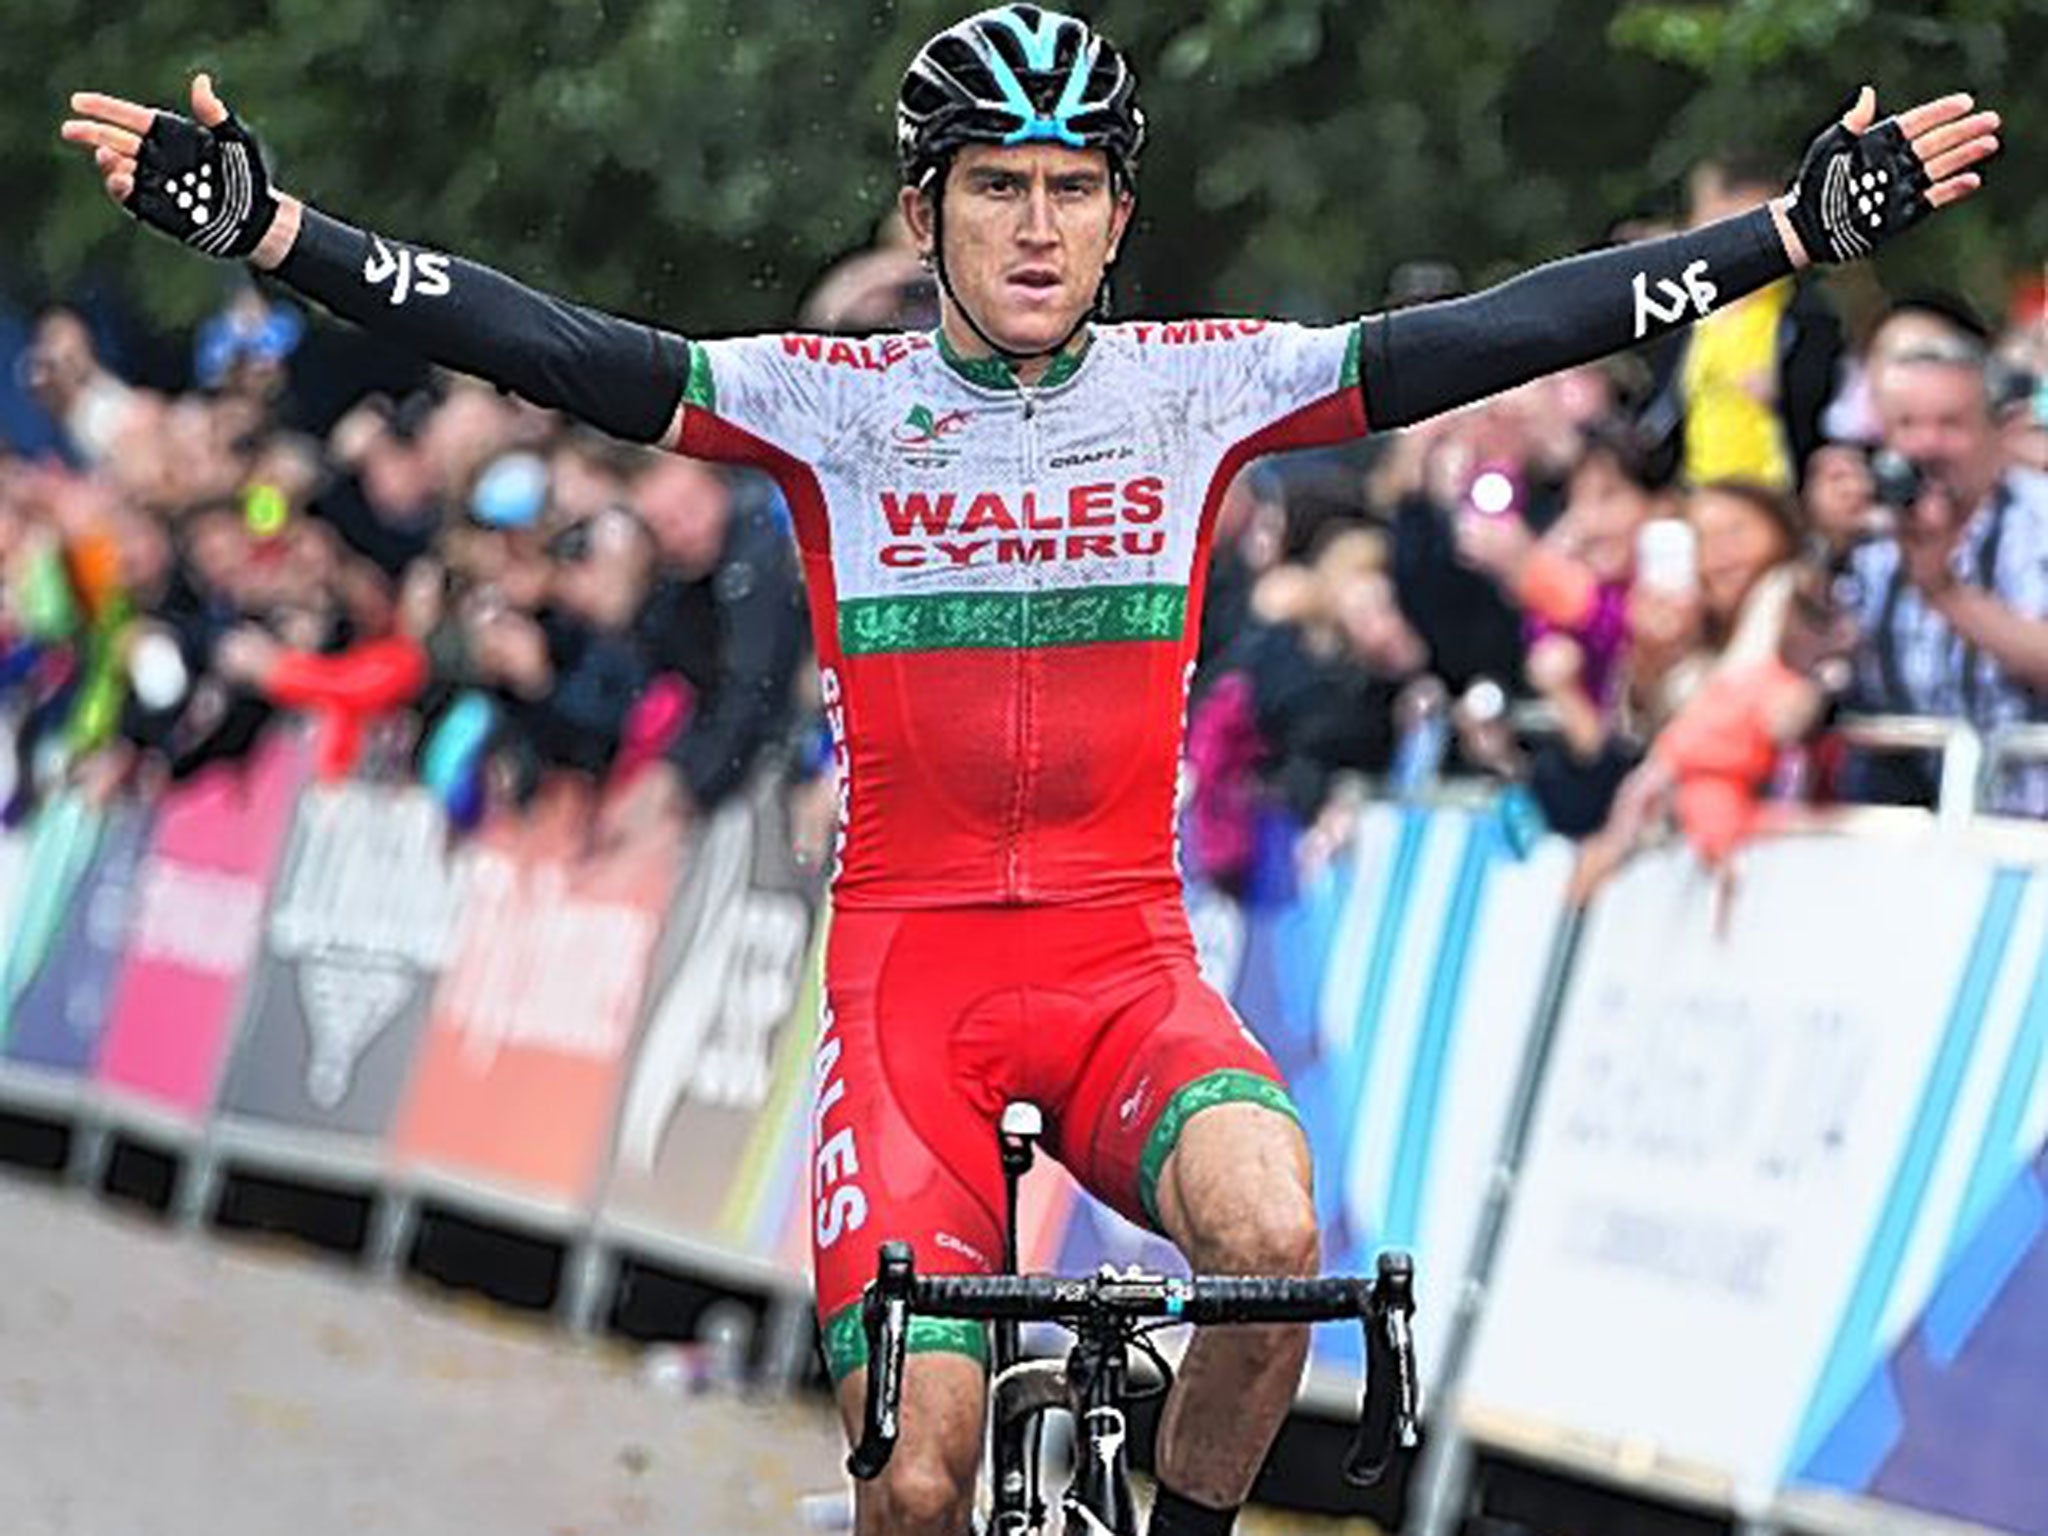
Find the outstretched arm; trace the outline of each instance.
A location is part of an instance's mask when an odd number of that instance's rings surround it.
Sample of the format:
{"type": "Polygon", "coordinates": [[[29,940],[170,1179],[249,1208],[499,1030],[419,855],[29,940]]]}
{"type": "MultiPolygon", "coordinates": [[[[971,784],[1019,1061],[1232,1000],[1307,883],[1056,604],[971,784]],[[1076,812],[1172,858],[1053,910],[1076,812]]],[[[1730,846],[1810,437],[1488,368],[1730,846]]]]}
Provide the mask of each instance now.
{"type": "Polygon", "coordinates": [[[675,426],[689,367],[689,346],[669,332],[556,299],[477,263],[383,239],[270,190],[260,155],[202,74],[192,82],[193,121],[98,92],[75,94],[63,138],[92,148],[108,194],[141,220],[210,255],[246,258],[342,317],[378,335],[410,346],[438,363],[488,380],[541,405],[564,410],[616,436],[645,443],[668,440],[675,426]]]}
{"type": "Polygon", "coordinates": [[[1475,295],[1372,317],[1365,322],[1361,360],[1367,417],[1375,429],[1402,427],[1538,377],[1610,354],[1682,326],[1813,261],[1855,260],[1932,211],[1968,196],[1982,183],[1970,168],[1997,151],[1998,114],[1976,111],[1968,95],[1948,95],[1876,124],[1875,95],[1867,86],[1847,115],[1813,144],[1788,195],[1742,215],[1683,234],[1551,263],[1475,295]]]}

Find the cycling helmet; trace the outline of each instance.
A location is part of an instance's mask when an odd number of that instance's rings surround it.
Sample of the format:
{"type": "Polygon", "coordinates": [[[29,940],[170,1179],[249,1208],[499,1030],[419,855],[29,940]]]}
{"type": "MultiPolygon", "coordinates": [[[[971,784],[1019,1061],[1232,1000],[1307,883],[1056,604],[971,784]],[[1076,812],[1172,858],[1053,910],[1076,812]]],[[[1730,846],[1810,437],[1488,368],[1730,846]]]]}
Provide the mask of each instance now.
{"type": "Polygon", "coordinates": [[[962,145],[1047,142],[1106,151],[1114,179],[1129,184],[1145,137],[1145,119],[1136,102],[1136,78],[1121,53],[1080,19],[1033,4],[1006,4],[979,13],[932,37],[917,53],[904,77],[897,108],[898,156],[905,184],[922,189],[962,145]]]}

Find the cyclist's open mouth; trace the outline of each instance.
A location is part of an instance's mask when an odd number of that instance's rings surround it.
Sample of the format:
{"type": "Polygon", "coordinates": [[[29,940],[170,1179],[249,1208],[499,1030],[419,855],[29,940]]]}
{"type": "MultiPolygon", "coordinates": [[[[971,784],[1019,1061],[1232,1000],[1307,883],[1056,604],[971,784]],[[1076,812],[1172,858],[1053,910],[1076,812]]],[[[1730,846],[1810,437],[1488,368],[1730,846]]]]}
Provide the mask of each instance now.
{"type": "Polygon", "coordinates": [[[1028,302],[1037,302],[1057,295],[1063,286],[1057,272],[1046,268],[1028,268],[1010,274],[1006,280],[1006,287],[1014,295],[1028,302]]]}

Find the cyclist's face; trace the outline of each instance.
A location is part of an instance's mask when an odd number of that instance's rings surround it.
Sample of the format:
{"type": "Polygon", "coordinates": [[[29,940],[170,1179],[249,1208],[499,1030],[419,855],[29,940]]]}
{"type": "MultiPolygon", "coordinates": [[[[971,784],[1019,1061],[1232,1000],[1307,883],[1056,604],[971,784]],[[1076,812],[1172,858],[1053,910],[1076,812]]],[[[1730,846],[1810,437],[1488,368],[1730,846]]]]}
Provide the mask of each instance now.
{"type": "MultiPolygon", "coordinates": [[[[1060,342],[1093,301],[1107,264],[1113,259],[1131,214],[1132,200],[1113,191],[1105,154],[1051,145],[969,146],[955,156],[946,185],[943,225],[946,270],[955,293],[989,335],[1011,351],[1032,352],[1060,342]]],[[[932,249],[931,205],[924,197],[905,191],[904,213],[922,249],[932,249]]],[[[987,351],[952,311],[947,308],[947,337],[968,356],[987,351]]]]}

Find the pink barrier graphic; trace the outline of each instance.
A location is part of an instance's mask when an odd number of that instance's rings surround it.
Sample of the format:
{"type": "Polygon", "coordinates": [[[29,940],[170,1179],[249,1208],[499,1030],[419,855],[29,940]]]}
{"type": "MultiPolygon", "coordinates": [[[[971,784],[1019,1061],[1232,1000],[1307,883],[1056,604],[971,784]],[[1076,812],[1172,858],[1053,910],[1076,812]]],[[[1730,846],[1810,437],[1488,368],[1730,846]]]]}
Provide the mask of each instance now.
{"type": "Polygon", "coordinates": [[[99,1081],[196,1120],[211,1106],[256,950],[267,892],[306,770],[305,746],[295,735],[275,734],[243,765],[212,768],[166,797],[138,877],[126,955],[113,990],[108,1027],[96,1074],[99,1081]]]}

